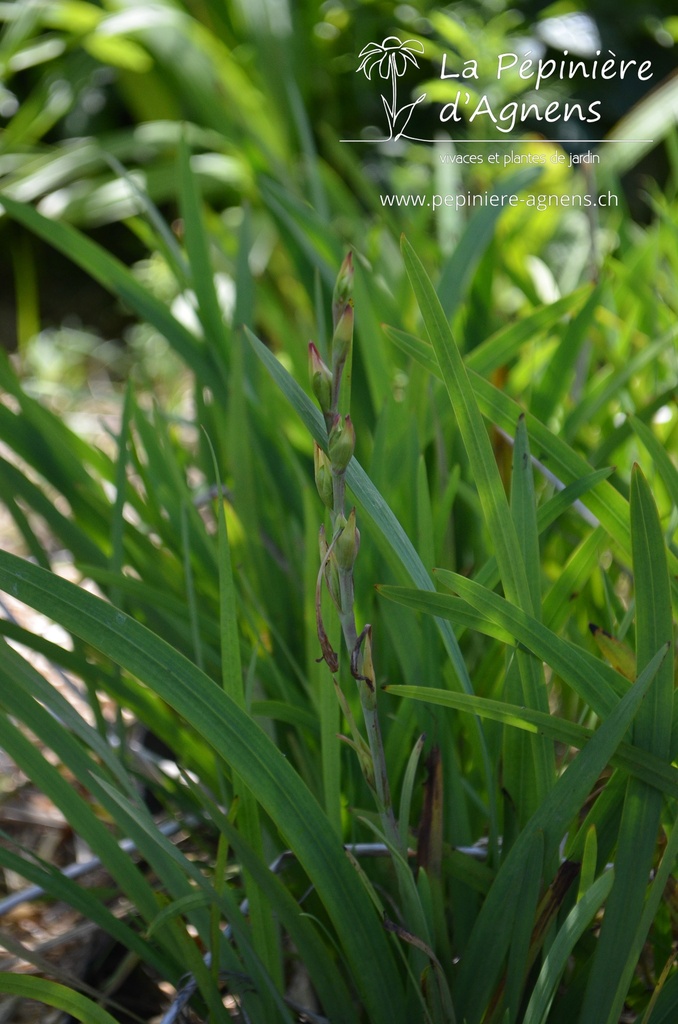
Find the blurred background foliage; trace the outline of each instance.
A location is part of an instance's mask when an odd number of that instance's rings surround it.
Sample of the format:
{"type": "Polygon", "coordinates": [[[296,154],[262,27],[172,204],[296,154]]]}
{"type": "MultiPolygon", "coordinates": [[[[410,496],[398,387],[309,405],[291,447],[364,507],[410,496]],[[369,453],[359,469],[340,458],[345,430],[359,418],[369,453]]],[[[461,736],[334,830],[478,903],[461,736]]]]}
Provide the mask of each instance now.
{"type": "MultiPolygon", "coordinates": [[[[234,241],[246,207],[252,212],[250,261],[256,276],[284,298],[291,254],[300,246],[292,220],[304,209],[324,259],[336,259],[340,247],[355,243],[357,223],[368,258],[393,244],[382,235],[412,225],[412,215],[380,209],[377,190],[443,191],[444,180],[430,147],[350,147],[341,138],[370,138],[384,129],[379,88],[356,72],[361,47],[390,34],[421,40],[426,52],[406,80],[413,97],[427,84],[432,101],[417,110],[419,134],[441,136],[437,113],[449,87],[438,79],[442,52],[487,63],[506,47],[542,55],[569,47],[573,55],[590,56],[598,47],[622,59],[640,55],[653,61],[654,77],[647,84],[631,78],[604,89],[602,131],[607,132],[641,97],[643,88],[660,86],[675,66],[676,17],[669,0],[648,4],[506,3],[495,0],[471,4],[357,2],[291,3],[281,0],[134,3],[32,0],[0,6],[4,27],[0,49],[1,183],[11,196],[36,204],[43,213],[81,226],[145,275],[153,274],[159,293],[169,285],[160,260],[146,260],[148,237],[138,217],[146,194],[171,223],[176,217],[176,145],[183,130],[195,152],[191,163],[213,212],[209,225],[218,245],[226,301],[233,275],[234,241]]],[[[14,275],[16,289],[3,289],[0,316],[6,347],[29,340],[43,327],[60,328],[67,316],[111,339],[124,332],[125,321],[80,269],[62,273],[47,249],[4,222],[3,276],[14,275]]],[[[627,190],[635,217],[648,218],[650,208],[637,196],[648,175],[664,185],[670,165],[661,145],[653,147],[610,146],[602,155],[616,175],[630,175],[627,190]]],[[[416,211],[417,232],[436,236],[446,252],[460,232],[450,213],[436,218],[416,211]]],[[[652,108],[658,143],[667,133],[676,105],[675,88],[652,108]]],[[[590,97],[592,82],[548,84],[557,96],[590,97]]],[[[480,169],[447,180],[447,185],[486,188],[486,176],[480,169]]],[[[511,99],[516,86],[508,80],[489,84],[511,99]]]]}

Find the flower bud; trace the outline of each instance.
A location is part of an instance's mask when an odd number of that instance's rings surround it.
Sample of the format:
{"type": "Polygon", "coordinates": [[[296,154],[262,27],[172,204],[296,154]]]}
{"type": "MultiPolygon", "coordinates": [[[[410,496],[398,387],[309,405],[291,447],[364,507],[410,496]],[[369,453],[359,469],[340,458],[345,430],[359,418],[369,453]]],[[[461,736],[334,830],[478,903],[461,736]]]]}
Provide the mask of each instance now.
{"type": "Polygon", "coordinates": [[[325,453],[318,444],[314,442],[314,471],[316,487],[323,503],[327,508],[332,509],[334,504],[333,493],[333,485],[330,461],[325,453]]]}
{"type": "Polygon", "coordinates": [[[332,395],[332,372],[322,359],[315,345],[311,342],[309,346],[309,375],[313,392],[323,413],[327,412],[331,409],[332,395]]]}
{"type": "Polygon", "coordinates": [[[354,318],[353,304],[350,300],[340,310],[334,333],[332,344],[332,367],[334,376],[339,379],[351,349],[353,336],[354,318]]]}
{"type": "Polygon", "coordinates": [[[328,556],[329,547],[326,538],[324,525],[320,527],[319,538],[319,544],[322,574],[333,602],[339,612],[341,608],[340,586],[338,568],[333,550],[328,556]]]}
{"type": "Polygon", "coordinates": [[[351,673],[358,683],[365,683],[364,688],[361,693],[361,702],[365,709],[375,710],[377,699],[375,684],[375,674],[372,656],[372,630],[371,625],[367,624],[359,636],[351,655],[351,673]]]}
{"type": "Polygon", "coordinates": [[[344,308],[352,298],[353,294],[353,283],[354,273],[352,253],[350,251],[345,258],[340,268],[336,281],[333,294],[332,315],[333,313],[333,326],[336,327],[344,308]]]}
{"type": "Polygon", "coordinates": [[[357,556],[360,545],[360,534],[356,524],[356,510],[354,506],[336,540],[334,548],[334,552],[339,569],[345,572],[351,572],[357,556]]]}
{"type": "Polygon", "coordinates": [[[365,635],[362,658],[362,670],[361,674],[366,686],[366,691],[363,695],[362,700],[366,709],[375,710],[377,703],[377,697],[375,685],[375,672],[372,657],[372,631],[370,626],[366,626],[364,631],[365,635]]]}
{"type": "Polygon", "coordinates": [[[345,471],[353,455],[355,447],[355,430],[349,415],[346,415],[344,419],[338,414],[334,419],[328,440],[328,449],[332,472],[337,475],[345,471]]]}
{"type": "Polygon", "coordinates": [[[365,637],[362,648],[362,675],[370,690],[374,692],[375,688],[374,681],[375,674],[372,655],[372,631],[371,626],[367,625],[364,630],[365,637]]]}

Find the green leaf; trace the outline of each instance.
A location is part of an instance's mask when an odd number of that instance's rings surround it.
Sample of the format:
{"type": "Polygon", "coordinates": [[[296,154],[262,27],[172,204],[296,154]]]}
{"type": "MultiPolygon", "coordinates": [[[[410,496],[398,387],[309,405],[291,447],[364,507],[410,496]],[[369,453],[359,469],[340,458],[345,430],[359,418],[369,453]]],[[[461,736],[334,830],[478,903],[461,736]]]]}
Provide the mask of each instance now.
{"type": "MultiPolygon", "coordinates": [[[[353,458],[349,464],[346,475],[347,482],[360,504],[363,512],[374,522],[382,546],[391,560],[395,557],[413,582],[424,589],[434,590],[431,579],[403,528],[382,496],[374,486],[357,459],[353,458]]],[[[327,445],[327,432],[322,415],[299,386],[265,345],[247,329],[247,337],[280,389],[302,420],[311,435],[322,448],[327,445]]],[[[462,686],[468,693],[473,690],[464,661],[453,633],[446,624],[440,623],[439,628],[455,670],[462,686]]]]}
{"type": "Polygon", "coordinates": [[[402,848],[407,849],[409,835],[411,802],[416,772],[426,738],[423,734],[417,740],[411,752],[403,778],[401,790],[398,821],[402,848]]]}
{"type": "Polygon", "coordinates": [[[23,998],[36,1000],[70,1014],[83,1024],[116,1024],[115,1019],[95,1003],[78,993],[59,984],[38,978],[0,973],[0,992],[23,998]]]}
{"type": "Polygon", "coordinates": [[[606,871],[588,889],[569,914],[555,937],[546,957],[526,1009],[523,1024],[546,1024],[550,1008],[557,993],[557,988],[576,944],[591,925],[592,921],[607,897],[612,887],[614,876],[613,871],[606,871]]]}
{"type": "Polygon", "coordinates": [[[513,452],[513,464],[511,490],[511,513],[524,563],[530,599],[530,607],[524,609],[541,619],[541,577],[539,542],[533,472],[530,456],[529,443],[524,416],[518,419],[513,452]]]}
{"type": "MultiPolygon", "coordinates": [[[[61,900],[79,912],[85,918],[95,924],[127,949],[139,955],[141,959],[167,978],[178,980],[181,970],[168,959],[166,955],[147,943],[138,933],[117,918],[103,905],[98,893],[90,891],[64,875],[61,871],[31,854],[34,860],[28,860],[26,856],[19,856],[0,843],[0,864],[41,888],[49,896],[56,900],[61,900]]],[[[10,841],[8,836],[3,836],[6,843],[10,841]]]]}
{"type": "MultiPolygon", "coordinates": [[[[619,830],[615,863],[615,883],[608,902],[581,1013],[581,1024],[612,1024],[618,1020],[626,993],[622,980],[630,982],[638,946],[645,938],[648,922],[643,920],[643,906],[656,852],[662,805],[661,794],[637,779],[630,779],[628,786],[619,830]],[[621,980],[614,990],[610,985],[610,978],[621,980]]],[[[654,500],[640,468],[636,464],[632,474],[630,503],[636,612],[636,669],[642,674],[652,658],[652,651],[663,647],[670,651],[673,639],[673,626],[668,571],[662,530],[654,500]]],[[[658,671],[655,683],[637,714],[633,731],[635,745],[668,762],[673,708],[673,658],[668,658],[658,671]]]]}
{"type": "MultiPolygon", "coordinates": [[[[216,460],[213,452],[215,474],[219,489],[218,522],[218,545],[220,604],[220,621],[222,673],[222,685],[225,693],[240,707],[245,709],[246,705],[243,681],[238,628],[236,591],[231,561],[231,551],[223,499],[216,460]]],[[[251,879],[245,874],[245,887],[248,893],[254,944],[262,958],[269,975],[275,980],[277,988],[282,990],[283,980],[280,944],[278,929],[269,904],[259,889],[248,884],[251,879]]],[[[238,822],[243,836],[258,857],[264,860],[264,847],[259,810],[254,796],[234,772],[233,781],[233,798],[239,801],[238,822]]],[[[271,1013],[269,1002],[265,1012],[271,1013]]]]}
{"type": "MultiPolygon", "coordinates": [[[[493,371],[508,363],[518,355],[522,346],[528,341],[533,342],[547,330],[557,324],[567,315],[576,312],[590,290],[588,286],[549,304],[539,307],[516,322],[501,328],[466,355],[465,362],[468,368],[485,377],[489,377],[493,371]]],[[[384,333],[400,348],[411,355],[435,375],[440,376],[440,371],[432,346],[422,339],[396,328],[383,324],[384,333]]]]}
{"type": "Polygon", "coordinates": [[[629,416],[628,419],[634,431],[651,456],[675,507],[678,508],[678,472],[666,449],[659,441],[650,428],[636,416],[629,416]]]}
{"type": "MultiPolygon", "coordinates": [[[[489,244],[494,234],[497,221],[506,208],[502,203],[485,206],[474,212],[466,226],[463,234],[443,269],[437,290],[446,318],[451,319],[456,312],[472,279],[483,253],[489,244]]],[[[514,194],[526,188],[540,177],[541,170],[537,168],[528,168],[519,171],[502,180],[493,190],[493,194],[504,197],[514,194]]]]}
{"type": "Polygon", "coordinates": [[[421,311],[459,427],[483,509],[487,527],[493,539],[501,575],[509,598],[518,603],[528,599],[528,588],[524,565],[520,557],[517,536],[509,512],[508,504],[486,429],[469,383],[468,376],[441,305],[430,281],[420,261],[404,237],[401,243],[406,269],[421,311]]]}
{"type": "Polygon", "coordinates": [[[328,944],[320,940],[316,927],[309,916],[300,913],[299,905],[268,867],[252,850],[244,840],[242,835],[215,805],[207,802],[211,818],[233,848],[238,859],[244,868],[254,880],[298,950],[301,959],[311,978],[324,1006],[332,1009],[333,1019],[339,1024],[353,1024],[355,1017],[355,1008],[341,972],[338,968],[328,944]]]}
{"type": "Polygon", "coordinates": [[[295,853],[326,907],[371,1021],[378,1024],[403,1021],[403,996],[392,953],[380,924],[373,914],[336,837],[323,812],[284,757],[243,710],[182,655],[131,618],[66,581],[4,552],[0,552],[0,588],[54,619],[145,683],[186,719],[210,748],[239,774],[295,853]]]}
{"type": "Polygon", "coordinates": [[[591,386],[587,393],[571,411],[563,426],[563,435],[570,440],[574,438],[581,427],[587,422],[592,420],[605,403],[621,392],[628,381],[644,367],[653,363],[666,351],[672,351],[675,346],[678,328],[673,328],[658,339],[648,344],[644,344],[636,354],[623,362],[622,366],[612,373],[607,375],[596,385],[591,386]]]}
{"type": "MultiPolygon", "coordinates": [[[[512,602],[528,612],[533,612],[532,596],[519,540],[487,432],[473,393],[464,364],[451,332],[446,316],[423,266],[409,243],[403,236],[401,244],[406,269],[421,311],[425,326],[430,338],[454,412],[483,510],[486,525],[494,543],[498,567],[507,597],[512,602]]],[[[530,743],[532,764],[520,777],[525,783],[525,799],[520,801],[520,814],[527,818],[550,789],[554,775],[553,751],[537,737],[530,743]]],[[[531,707],[548,710],[547,696],[537,663],[527,659],[519,652],[517,658],[524,701],[531,707]]]]}
{"type": "Polygon", "coordinates": [[[178,151],[178,174],[180,207],[183,220],[186,247],[193,289],[197,299],[199,315],[206,336],[224,368],[229,366],[229,339],[222,312],[217,295],[210,256],[210,240],[204,225],[200,194],[196,177],[191,168],[190,153],[185,137],[182,137],[178,151]]]}
{"type": "MultiPolygon", "coordinates": [[[[628,685],[618,674],[584,649],[558,636],[545,626],[504,599],[473,581],[447,570],[436,570],[435,576],[446,586],[460,594],[479,615],[474,628],[495,634],[484,626],[488,619],[512,635],[516,644],[520,644],[539,659],[552,667],[561,677],[599,716],[604,717],[615,705],[615,694],[624,693],[628,685]]],[[[458,606],[454,599],[442,594],[431,594],[406,588],[382,586],[378,589],[381,594],[416,610],[447,617],[454,621],[458,606]]]]}
{"type": "Polygon", "coordinates": [[[550,865],[570,822],[577,814],[601,771],[612,757],[640,706],[668,652],[668,645],[663,646],[578,756],[558,779],[550,794],[517,838],[501,867],[478,917],[461,963],[455,995],[460,1018],[466,1017],[467,1024],[479,1024],[500,971],[508,946],[508,941],[496,943],[496,926],[514,900],[516,882],[521,875],[523,862],[537,831],[543,831],[545,843],[544,865],[550,865]]]}
{"type": "Polygon", "coordinates": [[[558,347],[550,359],[545,374],[532,400],[531,407],[535,416],[544,422],[557,411],[559,405],[570,384],[573,371],[576,365],[578,356],[587,337],[601,296],[602,286],[598,285],[590,294],[584,306],[573,319],[564,333],[558,347]]]}
{"type": "MultiPolygon", "coordinates": [[[[526,418],[529,438],[538,459],[548,458],[549,471],[566,486],[574,484],[591,477],[591,465],[561,438],[528,412],[526,418]]],[[[587,506],[619,546],[624,554],[630,557],[630,543],[628,503],[611,483],[602,480],[588,490],[587,506]]],[[[519,404],[469,367],[468,380],[482,413],[489,421],[507,432],[511,432],[522,410],[519,404]]],[[[408,351],[432,373],[442,380],[442,372],[433,356],[432,348],[418,339],[408,336],[408,351]]],[[[674,597],[678,597],[678,558],[669,552],[669,565],[673,578],[672,586],[674,597]]],[[[389,328],[389,334],[402,340],[404,334],[389,328]]]]}
{"type": "MultiPolygon", "coordinates": [[[[555,741],[581,750],[594,734],[593,730],[562,718],[505,702],[428,687],[412,685],[386,685],[383,690],[392,695],[461,711],[511,727],[543,736],[555,741]]],[[[612,764],[674,798],[678,798],[678,770],[655,756],[628,743],[621,743],[611,759],[612,764]]]]}
{"type": "Polygon", "coordinates": [[[601,547],[606,540],[605,532],[601,526],[589,533],[574,551],[561,569],[558,577],[545,597],[543,604],[543,621],[556,633],[568,617],[573,595],[577,595],[598,566],[601,547]]]}

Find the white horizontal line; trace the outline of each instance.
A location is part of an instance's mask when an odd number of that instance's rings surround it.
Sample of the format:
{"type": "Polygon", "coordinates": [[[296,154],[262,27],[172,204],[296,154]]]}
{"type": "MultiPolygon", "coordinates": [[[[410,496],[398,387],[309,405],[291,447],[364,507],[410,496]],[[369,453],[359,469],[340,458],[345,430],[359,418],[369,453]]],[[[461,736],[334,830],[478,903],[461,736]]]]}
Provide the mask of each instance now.
{"type": "MultiPolygon", "coordinates": [[[[478,144],[482,143],[501,144],[522,143],[531,145],[536,144],[544,144],[559,145],[565,143],[576,143],[581,145],[602,144],[647,143],[652,143],[656,140],[648,139],[560,139],[554,140],[542,139],[423,139],[406,139],[408,141],[438,143],[442,144],[452,142],[456,145],[463,144],[478,144]]],[[[339,139],[341,143],[362,144],[382,144],[401,140],[381,139],[339,139]]]]}

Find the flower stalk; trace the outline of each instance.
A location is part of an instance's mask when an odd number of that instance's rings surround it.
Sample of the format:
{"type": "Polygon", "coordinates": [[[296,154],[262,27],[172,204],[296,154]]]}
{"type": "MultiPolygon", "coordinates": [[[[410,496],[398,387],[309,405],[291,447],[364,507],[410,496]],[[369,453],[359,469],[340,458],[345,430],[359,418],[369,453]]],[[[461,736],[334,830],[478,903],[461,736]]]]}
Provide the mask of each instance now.
{"type": "Polygon", "coordinates": [[[323,578],[338,613],[351,671],[357,685],[367,736],[367,743],[353,741],[367,784],[373,789],[383,831],[389,844],[400,851],[402,845],[393,810],[384,749],[377,709],[377,695],[372,652],[372,629],[368,623],[359,634],[355,617],[354,566],[360,549],[360,538],[355,507],[345,514],[345,474],[354,453],[356,440],[355,429],[349,414],[340,410],[342,376],[351,356],[354,323],[352,258],[350,253],[343,262],[334,289],[332,309],[334,331],[331,354],[331,370],[323,363],[314,344],[309,345],[309,369],[312,389],[323,413],[327,429],[327,454],[317,445],[314,455],[315,478],[320,496],[330,512],[332,536],[328,544],[324,526],[320,530],[321,562],[317,580],[315,606],[318,635],[323,657],[333,675],[338,671],[338,657],[329,642],[321,615],[321,591],[323,578]],[[368,750],[370,765],[365,758],[368,750]]]}

